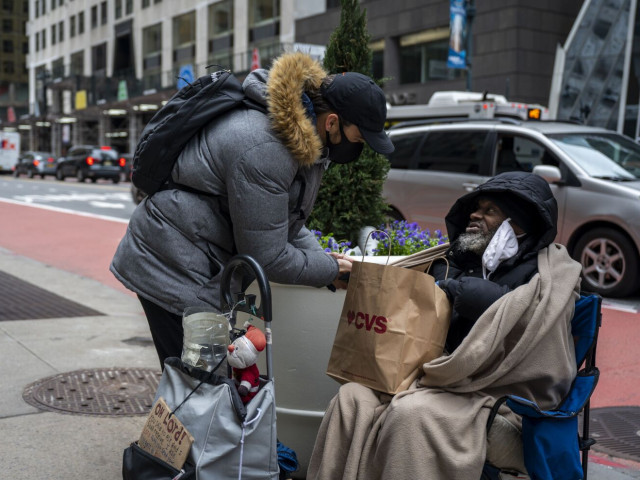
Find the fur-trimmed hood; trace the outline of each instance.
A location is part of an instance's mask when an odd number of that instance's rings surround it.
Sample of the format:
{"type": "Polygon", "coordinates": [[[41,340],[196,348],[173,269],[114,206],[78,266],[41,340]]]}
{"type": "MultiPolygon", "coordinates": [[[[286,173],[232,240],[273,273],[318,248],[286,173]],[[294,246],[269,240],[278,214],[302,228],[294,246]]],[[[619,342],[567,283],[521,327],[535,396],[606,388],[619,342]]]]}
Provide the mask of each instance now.
{"type": "Polygon", "coordinates": [[[319,89],[322,81],[327,74],[319,63],[306,54],[297,52],[284,54],[275,60],[270,70],[255,70],[248,75],[243,84],[246,95],[253,100],[267,106],[273,129],[297,161],[304,166],[309,166],[315,163],[322,155],[323,144],[317,133],[316,127],[308,116],[302,102],[303,91],[319,89]]]}

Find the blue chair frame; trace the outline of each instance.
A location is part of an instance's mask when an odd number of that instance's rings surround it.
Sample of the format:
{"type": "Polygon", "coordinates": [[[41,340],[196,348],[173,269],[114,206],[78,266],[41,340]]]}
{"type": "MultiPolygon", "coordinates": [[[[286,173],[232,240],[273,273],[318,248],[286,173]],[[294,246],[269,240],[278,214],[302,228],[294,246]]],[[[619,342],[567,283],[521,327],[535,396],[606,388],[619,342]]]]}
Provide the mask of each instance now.
{"type": "MultiPolygon", "coordinates": [[[[588,460],[588,452],[596,442],[589,434],[590,398],[597,384],[599,373],[596,363],[596,352],[598,333],[602,319],[601,308],[602,298],[596,294],[584,294],[576,303],[574,315],[571,321],[578,371],[569,392],[557,408],[550,410],[541,410],[533,401],[513,395],[500,398],[493,407],[487,425],[487,435],[501,405],[505,403],[516,413],[522,416],[523,425],[522,434],[525,463],[529,474],[533,480],[551,480],[555,478],[587,480],[588,460]],[[577,415],[582,412],[583,417],[582,433],[579,432],[577,415]]],[[[499,479],[499,469],[486,463],[482,478],[488,480],[499,479]]]]}

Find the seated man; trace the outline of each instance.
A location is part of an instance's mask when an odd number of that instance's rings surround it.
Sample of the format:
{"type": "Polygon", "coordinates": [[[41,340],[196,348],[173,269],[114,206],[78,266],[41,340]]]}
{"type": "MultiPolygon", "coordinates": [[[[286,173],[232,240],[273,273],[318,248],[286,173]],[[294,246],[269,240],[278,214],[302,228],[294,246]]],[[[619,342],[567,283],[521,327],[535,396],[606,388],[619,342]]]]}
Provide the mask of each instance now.
{"type": "MultiPolygon", "coordinates": [[[[564,247],[553,243],[556,234],[557,204],[546,181],[535,175],[522,172],[511,172],[497,176],[455,202],[446,219],[451,246],[447,254],[448,266],[444,264],[434,265],[433,274],[452,302],[452,319],[446,345],[447,353],[423,366],[424,374],[409,390],[390,397],[353,383],[343,385],[328,407],[318,434],[307,475],[307,479],[384,479],[475,480],[480,478],[487,451],[486,424],[490,409],[498,398],[506,394],[515,394],[534,400],[543,408],[554,408],[567,392],[576,371],[570,324],[579,290],[581,267],[568,254],[564,247]]],[[[505,408],[504,415],[517,429],[520,420],[505,408]]]]}

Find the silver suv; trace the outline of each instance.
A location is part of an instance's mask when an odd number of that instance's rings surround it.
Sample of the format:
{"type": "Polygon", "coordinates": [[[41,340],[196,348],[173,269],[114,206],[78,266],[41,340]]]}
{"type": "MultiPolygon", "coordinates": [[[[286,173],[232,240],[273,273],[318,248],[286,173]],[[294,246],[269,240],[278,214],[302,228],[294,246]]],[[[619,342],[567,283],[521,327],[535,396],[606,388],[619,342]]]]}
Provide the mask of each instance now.
{"type": "Polygon", "coordinates": [[[627,137],[608,130],[564,122],[525,122],[509,119],[489,120],[453,120],[430,124],[398,125],[388,131],[396,149],[390,156],[391,169],[384,187],[384,195],[392,207],[392,217],[418,223],[424,228],[445,230],[444,217],[457,198],[496,174],[507,171],[527,171],[540,175],[549,182],[559,205],[558,234],[556,241],[566,245],[571,255],[583,265],[583,289],[612,297],[622,297],[636,292],[640,283],[638,271],[640,246],[640,146],[627,137]]]}

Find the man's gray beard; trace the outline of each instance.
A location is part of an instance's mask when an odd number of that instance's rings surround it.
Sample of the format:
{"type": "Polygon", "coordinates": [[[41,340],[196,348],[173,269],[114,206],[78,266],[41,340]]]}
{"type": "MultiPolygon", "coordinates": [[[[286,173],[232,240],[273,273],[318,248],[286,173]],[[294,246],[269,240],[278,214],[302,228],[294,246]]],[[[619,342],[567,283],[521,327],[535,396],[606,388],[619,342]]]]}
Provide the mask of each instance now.
{"type": "Polygon", "coordinates": [[[462,233],[458,238],[457,244],[458,242],[457,250],[460,252],[471,252],[481,256],[490,242],[495,232],[496,231],[485,233],[481,232],[473,233],[462,233]]]}

